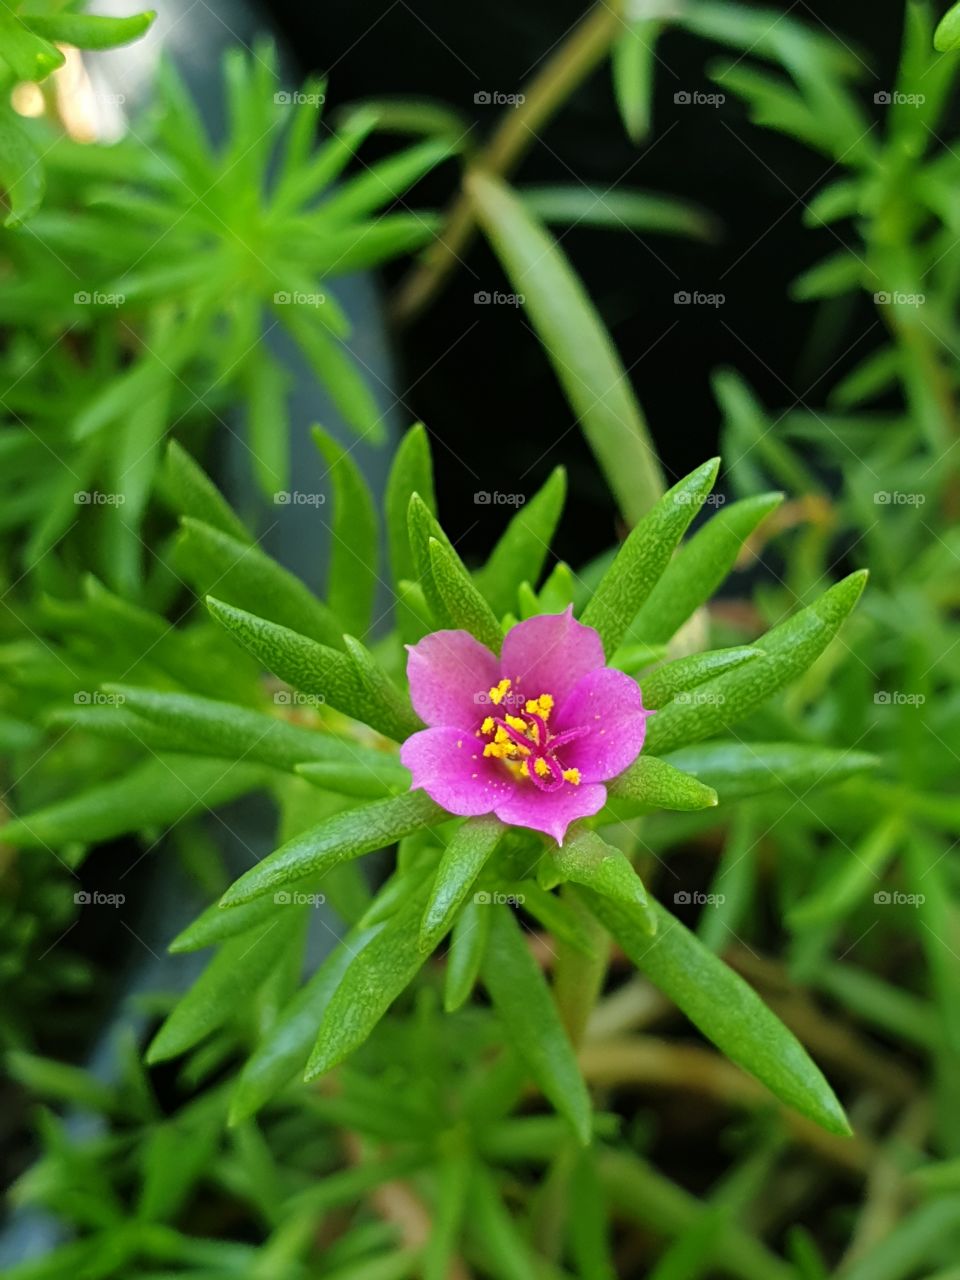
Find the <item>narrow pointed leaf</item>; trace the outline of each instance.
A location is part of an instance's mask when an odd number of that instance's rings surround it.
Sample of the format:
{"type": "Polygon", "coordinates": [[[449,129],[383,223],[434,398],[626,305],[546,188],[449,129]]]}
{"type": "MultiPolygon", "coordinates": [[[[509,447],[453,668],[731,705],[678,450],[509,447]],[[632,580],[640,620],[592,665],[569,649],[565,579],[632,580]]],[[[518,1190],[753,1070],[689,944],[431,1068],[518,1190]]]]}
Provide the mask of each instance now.
{"type": "Polygon", "coordinates": [[[43,156],[11,108],[0,107],[0,186],[8,207],[3,223],[5,227],[16,227],[33,215],[40,205],[45,187],[43,156]]]}
{"type": "Polygon", "coordinates": [[[425,899],[425,888],[418,892],[412,895],[388,921],[376,927],[368,942],[351,960],[325,1008],[316,1036],[316,1042],[307,1064],[304,1078],[309,1081],[323,1074],[342,1061],[368,1037],[393,1002],[411,982],[428,957],[418,944],[419,922],[425,899]]]}
{"type": "Polygon", "coordinates": [[[192,517],[245,544],[252,541],[249,531],[216,486],[195,460],[178,442],[171,440],[168,446],[162,476],[162,480],[174,508],[180,515],[192,517]]]}
{"type": "Polygon", "coordinates": [[[156,15],[155,11],[147,11],[128,17],[110,17],[71,13],[43,14],[30,14],[27,20],[31,29],[38,35],[52,42],[71,45],[83,50],[104,50],[135,40],[149,29],[156,15]]]}
{"type": "Polygon", "coordinates": [[[483,908],[491,912],[490,934],[482,970],[484,983],[513,1043],[542,1091],[557,1111],[569,1121],[581,1143],[588,1144],[591,1133],[591,1104],[575,1056],[543,973],[531,955],[520,927],[509,907],[491,905],[483,908]]]}
{"type": "Polygon", "coordinates": [[[722,507],[680,550],[667,567],[631,625],[629,635],[638,641],[667,643],[699,606],[710,600],[729,574],[748,537],[756,528],[783,500],[782,493],[769,493],[750,497],[722,507]]]}
{"type": "Polygon", "coordinates": [[[692,690],[725,671],[733,669],[762,655],[762,650],[751,646],[740,646],[700,653],[666,663],[644,678],[641,683],[644,706],[650,709],[659,709],[672,700],[692,690]]]}
{"type": "Polygon", "coordinates": [[[632,392],[628,376],[609,335],[581,283],[559,246],[511,190],[496,177],[475,170],[466,180],[480,222],[524,304],[586,438],[628,522],[633,524],[651,509],[664,489],[659,464],[640,408],[632,392]]]}
{"type": "Polygon", "coordinates": [[[408,513],[412,495],[416,492],[432,514],[437,511],[433,488],[433,470],[428,435],[422,424],[416,424],[406,433],[397,450],[388,477],[384,500],[389,556],[394,581],[398,583],[402,580],[413,581],[417,575],[417,567],[410,545],[408,530],[408,513]]]}
{"type": "Polygon", "coordinates": [[[210,594],[239,609],[254,611],[276,623],[324,644],[342,648],[342,631],[331,613],[302,582],[260,550],[190,517],[184,517],[177,549],[177,565],[201,596],[210,594]]]}
{"type": "Polygon", "coordinates": [[[553,846],[549,853],[564,879],[593,889],[598,893],[640,908],[647,906],[647,896],[641,880],[629,860],[621,850],[607,843],[595,832],[579,830],[561,846],[553,846]]]}
{"type": "Polygon", "coordinates": [[[416,575],[438,627],[456,627],[434,577],[430,549],[431,538],[448,550],[453,557],[459,558],[455,549],[436,518],[419,494],[413,493],[408,506],[408,537],[416,569],[416,575]]]}
{"type": "Polygon", "coordinates": [[[877,757],[861,751],[840,750],[795,743],[741,742],[720,741],[698,744],[672,751],[666,759],[669,763],[714,789],[723,804],[767,791],[786,789],[796,795],[803,795],[816,786],[835,785],[859,773],[874,769],[881,763],[877,757]]]}
{"type": "Polygon", "coordinates": [[[431,537],[428,543],[433,581],[443,601],[447,614],[455,627],[467,630],[495,654],[499,652],[503,637],[502,629],[490,607],[474,583],[459,557],[450,547],[431,537]]]}
{"type": "Polygon", "coordinates": [[[347,451],[318,427],[314,427],[313,436],[328,465],[333,488],[334,506],[331,528],[330,565],[327,586],[327,598],[330,608],[341,623],[343,630],[353,635],[363,635],[370,625],[378,574],[378,523],[372,495],[356,463],[347,451]]]}
{"type": "Polygon", "coordinates": [[[608,786],[609,806],[618,816],[625,817],[632,813],[658,809],[694,811],[715,806],[718,802],[717,793],[712,788],[645,750],[638,760],[608,786]]]}
{"type": "Polygon", "coordinates": [[[213,598],[208,598],[207,607],[239,643],[255,656],[270,670],[303,693],[322,699],[332,707],[366,723],[387,736],[401,741],[422,726],[405,697],[379,668],[368,652],[357,641],[344,639],[348,652],[333,649],[294,631],[213,598]]]}
{"type": "Polygon", "coordinates": [[[370,752],[371,758],[362,763],[334,759],[304,763],[296,766],[296,772],[317,788],[360,798],[377,798],[404,793],[410,789],[412,775],[396,759],[382,752],[370,752]]]}
{"type": "Polygon", "coordinates": [[[227,942],[163,1023],[147,1050],[146,1061],[151,1064],[179,1055],[198,1043],[228,1020],[236,1011],[248,1008],[252,994],[280,960],[287,948],[300,942],[298,928],[291,929],[291,921],[283,917],[283,912],[296,914],[301,925],[303,910],[289,905],[274,912],[273,919],[227,942]]]}
{"type": "Polygon", "coordinates": [[[301,314],[301,308],[284,304],[277,313],[302,350],[348,425],[360,436],[376,444],[382,443],[386,434],[381,411],[360,367],[344,342],[334,336],[322,324],[301,314]]]}
{"type": "MultiPolygon", "coordinates": [[[[478,576],[478,585],[498,617],[513,606],[518,586],[524,581],[535,587],[542,571],[562,512],[566,494],[566,472],[558,466],[535,496],[518,509],[494,548],[486,564],[478,576]]],[[[565,607],[566,601],[558,607],[558,611],[565,607]]]]}
{"type": "Polygon", "coordinates": [[[719,466],[719,459],[712,459],[686,477],[666,493],[631,532],[582,613],[581,621],[599,631],[606,654],[612,655],[627,633],[632,622],[666,568],[675,547],[712,488],[719,466]]]}
{"type": "Polygon", "coordinates": [[[625,129],[631,141],[638,143],[646,137],[650,130],[653,94],[654,73],[656,62],[655,46],[663,23],[652,18],[630,22],[616,40],[612,50],[612,71],[615,97],[625,129]]]}
{"type": "Polygon", "coordinates": [[[866,582],[866,570],[853,573],[831,588],[812,605],[792,616],[759,639],[756,645],[764,651],[762,656],[699,686],[696,700],[680,704],[676,700],[656,713],[648,728],[646,746],[652,752],[660,754],[713,735],[725,727],[735,724],[757,705],[804,672],[826,648],[856,604],[866,582]]]}
{"type": "Polygon", "coordinates": [[[447,958],[444,989],[444,1008],[447,1013],[452,1013],[464,1005],[471,995],[478,980],[488,944],[491,918],[493,914],[488,905],[478,902],[474,898],[468,897],[454,923],[447,958]]]}
{"type": "Polygon", "coordinates": [[[285,844],[238,879],[222,898],[222,905],[227,907],[248,902],[302,879],[322,873],[340,863],[394,843],[402,837],[445,820],[450,816],[421,791],[414,791],[402,796],[389,798],[336,814],[285,844]]]}
{"type": "Polygon", "coordinates": [[[632,960],[726,1056],[764,1083],[776,1096],[832,1133],[848,1135],[851,1131],[842,1108],[825,1078],[792,1032],[787,1029],[743,979],[703,946],[698,939],[658,903],[650,904],[659,922],[656,937],[652,939],[641,928],[638,911],[587,890],[579,890],[602,923],[607,927],[632,960]]]}
{"type": "Polygon", "coordinates": [[[505,832],[504,825],[491,815],[469,819],[458,829],[445,850],[432,885],[420,928],[420,945],[422,950],[432,950],[451,926],[480,872],[505,832]]]}

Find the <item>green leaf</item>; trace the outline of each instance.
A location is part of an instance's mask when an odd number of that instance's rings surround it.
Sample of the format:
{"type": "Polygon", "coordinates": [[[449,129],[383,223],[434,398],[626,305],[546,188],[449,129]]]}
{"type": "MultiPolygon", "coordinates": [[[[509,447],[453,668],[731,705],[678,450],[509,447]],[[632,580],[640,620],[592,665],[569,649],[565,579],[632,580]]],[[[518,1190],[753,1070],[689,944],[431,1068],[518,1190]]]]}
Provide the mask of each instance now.
{"type": "Polygon", "coordinates": [[[482,969],[483,981],[505,1026],[508,1036],[545,1095],[557,1111],[568,1120],[584,1146],[591,1140],[591,1104],[571,1045],[543,974],[527,947],[523,931],[509,908],[502,906],[486,906],[492,915],[490,934],[482,969]]]}
{"type": "Polygon", "coordinates": [[[0,12],[0,57],[6,62],[17,81],[40,81],[64,64],[65,58],[55,45],[34,32],[9,7],[5,6],[0,12]]]}
{"type": "Polygon", "coordinates": [[[417,493],[431,514],[435,514],[436,508],[433,486],[433,470],[428,435],[422,424],[415,424],[404,436],[395,454],[386,485],[384,507],[388,541],[389,558],[394,581],[413,580],[417,575],[417,566],[410,545],[408,530],[408,514],[413,493],[417,493]]]}
{"type": "Polygon", "coordinates": [[[488,943],[492,913],[487,905],[468,897],[454,922],[446,966],[444,989],[444,1008],[447,1013],[453,1013],[468,1001],[479,977],[488,943]]]}
{"type": "Polygon", "coordinates": [[[321,217],[330,222],[349,223],[401,198],[405,191],[442,160],[453,154],[450,144],[445,139],[431,139],[406,149],[375,164],[366,166],[363,172],[346,183],[321,206],[321,217]]]}
{"type": "Polygon", "coordinates": [[[248,440],[254,470],[264,495],[275,500],[288,488],[290,464],[290,428],[286,400],[286,393],[289,379],[281,364],[273,358],[264,344],[260,342],[244,363],[242,377],[246,395],[248,440]]]}
{"type": "Polygon", "coordinates": [[[934,34],[934,46],[937,51],[942,53],[951,52],[960,48],[960,4],[955,4],[941,17],[934,34]]]}
{"type": "Polygon", "coordinates": [[[630,525],[650,510],[664,489],[657,455],[622,362],[587,293],[560,248],[523,205],[517,195],[495,177],[475,170],[465,181],[480,222],[524,304],[586,438],[630,525]]]}
{"type": "Polygon", "coordinates": [[[12,111],[5,107],[0,107],[0,184],[9,207],[3,225],[9,228],[18,226],[35,213],[41,202],[45,187],[43,163],[40,153],[12,111]]]}
{"type": "Polygon", "coordinates": [[[316,760],[340,764],[347,763],[358,769],[369,770],[380,764],[383,754],[339,735],[306,728],[229,703],[186,694],[170,693],[113,684],[103,686],[108,693],[116,694],[124,710],[129,710],[162,727],[178,740],[176,749],[191,753],[253,761],[291,772],[299,763],[316,760]]]}
{"type": "Polygon", "coordinates": [[[456,627],[465,629],[495,654],[499,653],[503,638],[503,631],[490,607],[476,586],[462,562],[451,547],[431,537],[428,542],[432,579],[443,601],[447,614],[456,627]]]}
{"type": "Polygon", "coordinates": [[[458,559],[455,549],[436,518],[419,494],[413,493],[410,499],[407,516],[409,542],[415,565],[417,578],[422,588],[431,612],[439,626],[451,627],[456,625],[448,610],[447,606],[434,577],[430,547],[431,538],[439,543],[458,559]]]}
{"type": "Polygon", "coordinates": [[[764,1083],[776,1096],[832,1133],[848,1135],[851,1131],[841,1107],[827,1081],[792,1032],[788,1030],[741,977],[705,948],[698,939],[657,902],[650,905],[658,921],[657,935],[652,940],[642,927],[639,911],[587,890],[580,890],[591,909],[616,938],[634,964],[646,974],[726,1056],[764,1083]]]}
{"type": "Polygon", "coordinates": [[[283,918],[284,914],[296,913],[298,925],[302,923],[303,910],[289,906],[277,908],[270,921],[225,943],[201,975],[173,1009],[156,1034],[146,1053],[147,1063],[152,1064],[177,1056],[191,1048],[231,1018],[235,1012],[249,1008],[251,996],[279,962],[288,947],[300,945],[300,931],[283,918]]]}
{"type": "Polygon", "coordinates": [[[612,73],[615,97],[625,129],[632,142],[639,143],[649,134],[651,123],[654,73],[656,57],[655,46],[664,23],[653,18],[631,22],[614,43],[612,50],[612,73]]]}
{"type": "Polygon", "coordinates": [[[854,607],[865,585],[867,572],[861,569],[831,588],[812,605],[800,611],[764,635],[758,642],[762,656],[706,682],[698,688],[696,699],[681,704],[676,700],[657,712],[648,729],[646,746],[653,752],[660,754],[713,735],[723,728],[735,724],[757,705],[809,668],[830,642],[854,607]]]}
{"type": "Polygon", "coordinates": [[[632,639],[652,643],[667,643],[699,606],[710,600],[729,574],[748,537],[765,518],[781,504],[783,494],[769,493],[750,497],[723,507],[679,551],[670,562],[631,624],[628,635],[632,639]]]}
{"type": "Polygon", "coordinates": [[[671,751],[667,758],[669,763],[715,790],[721,802],[730,802],[767,791],[784,789],[801,796],[817,786],[835,785],[858,773],[876,768],[880,762],[877,757],[863,752],[833,749],[796,743],[740,742],[719,741],[694,745],[671,751]]]}
{"type": "Polygon", "coordinates": [[[377,929],[354,931],[328,955],[321,965],[283,1010],[276,1022],[268,1028],[255,1051],[247,1061],[237,1081],[230,1105],[229,1124],[235,1124],[253,1115],[287,1085],[306,1064],[324,1011],[354,960],[377,934],[377,929]]]}
{"type": "Polygon", "coordinates": [[[32,30],[47,40],[70,45],[85,50],[104,50],[135,40],[147,31],[157,15],[154,10],[127,17],[107,17],[70,13],[60,13],[47,15],[35,14],[24,15],[32,30]]]}
{"type": "MultiPolygon", "coordinates": [[[[564,845],[551,847],[550,855],[565,880],[588,887],[605,896],[642,908],[647,905],[647,896],[641,880],[626,855],[619,849],[606,843],[597,833],[579,829],[564,845]]],[[[650,930],[655,927],[651,919],[650,930]]]]}
{"type": "Polygon", "coordinates": [[[576,185],[525,186],[517,190],[526,208],[546,223],[565,226],[585,226],[630,232],[640,231],[707,240],[717,238],[716,220],[698,206],[686,201],[636,189],[591,187],[578,181],[576,185]]]}
{"type": "Polygon", "coordinates": [[[305,694],[321,699],[332,707],[364,722],[389,737],[401,741],[422,726],[405,695],[398,690],[359,642],[344,636],[345,652],[334,649],[287,628],[210,597],[206,602],[209,610],[241,645],[258,658],[267,668],[305,694]]]}
{"type": "Polygon", "coordinates": [[[23,1085],[35,1095],[110,1116],[118,1110],[118,1093],[87,1071],[71,1065],[15,1049],[5,1056],[5,1066],[10,1076],[23,1085]]]}
{"type": "Polygon", "coordinates": [[[397,795],[409,790],[411,785],[411,774],[395,758],[383,752],[371,752],[369,760],[365,755],[364,763],[354,763],[349,760],[338,760],[334,759],[300,764],[295,771],[313,785],[321,789],[359,798],[378,798],[390,795],[397,795]]]}
{"type": "Polygon", "coordinates": [[[421,886],[420,890],[410,896],[391,918],[371,931],[373,935],[361,951],[353,956],[324,1010],[316,1037],[316,1042],[306,1067],[305,1079],[309,1081],[323,1074],[342,1061],[368,1037],[394,1001],[406,988],[427,959],[427,955],[418,945],[419,923],[425,900],[425,887],[421,886]]]}
{"type": "Polygon", "coordinates": [[[899,813],[886,816],[868,831],[852,850],[843,849],[831,872],[810,894],[788,909],[787,918],[791,929],[800,930],[837,920],[853,910],[869,897],[903,837],[903,822],[899,813]]]}
{"type": "Polygon", "coordinates": [[[272,621],[321,643],[339,648],[343,645],[341,630],[332,614],[301,581],[260,550],[191,517],[184,517],[176,551],[178,566],[200,595],[211,595],[240,610],[257,610],[272,621]]]}
{"type": "Polygon", "coordinates": [[[262,767],[221,760],[208,760],[170,754],[140,763],[126,774],[15,819],[0,828],[0,838],[22,848],[55,847],[70,842],[99,843],[154,827],[165,828],[194,813],[207,811],[248,792],[267,785],[269,776],[262,767]]]}
{"type": "Polygon", "coordinates": [[[606,655],[613,654],[627,633],[632,622],[667,566],[674,549],[713,486],[719,467],[719,459],[715,458],[702,465],[667,492],[631,532],[599,584],[582,614],[581,621],[599,631],[606,655]]]}
{"type": "Polygon", "coordinates": [[[513,607],[518,586],[524,581],[535,587],[540,576],[563,509],[566,492],[566,472],[558,466],[535,496],[518,509],[494,548],[486,564],[477,576],[478,585],[498,617],[513,607]]]}
{"type": "Polygon", "coordinates": [[[422,950],[432,951],[450,927],[482,869],[507,829],[494,817],[489,815],[469,819],[460,826],[444,851],[430,893],[421,924],[419,944],[422,950]]]}
{"type": "Polygon", "coordinates": [[[641,681],[645,708],[656,710],[725,671],[731,670],[762,656],[762,650],[749,646],[739,646],[726,649],[708,651],[682,658],[663,664],[641,681]]]}
{"type": "Polygon", "coordinates": [[[291,840],[240,877],[223,896],[222,905],[228,907],[242,904],[308,877],[321,874],[340,863],[394,843],[403,837],[446,820],[450,816],[421,791],[414,791],[402,796],[388,798],[335,814],[313,828],[291,840]]]}
{"type": "Polygon", "coordinates": [[[328,465],[334,493],[334,510],[330,533],[330,564],[327,588],[327,598],[331,609],[343,625],[343,630],[353,635],[363,635],[370,626],[378,575],[378,523],[373,498],[360,470],[348,451],[318,427],[313,427],[313,437],[328,465]]]}
{"type": "Polygon", "coordinates": [[[323,324],[301,314],[302,309],[291,305],[282,305],[277,313],[300,347],[346,422],[358,435],[374,444],[383,443],[386,434],[382,414],[373,394],[348,347],[325,328],[323,324]]]}
{"type": "Polygon", "coordinates": [[[790,286],[790,296],[797,301],[817,300],[836,297],[859,290],[867,274],[867,267],[861,257],[848,251],[840,251],[821,260],[793,280],[790,286]]]}
{"type": "Polygon", "coordinates": [[[608,802],[611,812],[622,818],[634,813],[660,809],[687,811],[695,811],[715,806],[718,802],[717,792],[671,764],[650,754],[645,749],[639,758],[612,782],[608,786],[608,802]]]}

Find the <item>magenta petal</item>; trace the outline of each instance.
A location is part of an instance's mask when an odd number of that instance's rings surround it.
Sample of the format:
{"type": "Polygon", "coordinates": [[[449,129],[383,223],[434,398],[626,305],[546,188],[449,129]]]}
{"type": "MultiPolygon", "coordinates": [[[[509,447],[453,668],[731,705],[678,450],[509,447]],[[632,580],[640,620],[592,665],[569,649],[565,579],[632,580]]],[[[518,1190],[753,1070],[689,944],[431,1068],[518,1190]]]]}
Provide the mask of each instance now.
{"type": "Polygon", "coordinates": [[[413,708],[425,723],[432,726],[451,726],[472,730],[488,709],[475,700],[478,693],[485,694],[499,682],[500,674],[498,661],[490,651],[465,630],[442,630],[423,637],[416,645],[408,646],[407,671],[413,708]]]}
{"type": "Polygon", "coordinates": [[[590,672],[580,679],[568,697],[555,709],[550,728],[558,735],[569,729],[580,726],[589,728],[589,734],[559,748],[557,754],[565,769],[578,768],[584,783],[600,782],[615,777],[630,765],[640,753],[644,741],[647,712],[643,709],[641,692],[636,682],[624,673],[610,668],[590,672]]]}
{"type": "Polygon", "coordinates": [[[575,786],[567,785],[562,790],[551,793],[538,791],[531,787],[512,788],[509,796],[495,806],[496,816],[506,823],[534,829],[543,832],[562,844],[568,825],[578,819],[599,813],[606,801],[606,788],[600,784],[575,786]]]}
{"type": "Polygon", "coordinates": [[[499,763],[483,756],[483,744],[471,733],[454,728],[443,727],[424,730],[413,734],[401,747],[400,760],[413,774],[413,788],[422,788],[438,805],[459,816],[475,816],[491,812],[514,792],[516,784],[499,763]]]}
{"type": "Polygon", "coordinates": [[[511,679],[527,698],[546,693],[551,694],[559,704],[582,676],[604,665],[604,654],[600,637],[594,629],[583,625],[572,617],[572,605],[563,614],[535,616],[514,626],[505,637],[500,664],[502,675],[511,679]]]}

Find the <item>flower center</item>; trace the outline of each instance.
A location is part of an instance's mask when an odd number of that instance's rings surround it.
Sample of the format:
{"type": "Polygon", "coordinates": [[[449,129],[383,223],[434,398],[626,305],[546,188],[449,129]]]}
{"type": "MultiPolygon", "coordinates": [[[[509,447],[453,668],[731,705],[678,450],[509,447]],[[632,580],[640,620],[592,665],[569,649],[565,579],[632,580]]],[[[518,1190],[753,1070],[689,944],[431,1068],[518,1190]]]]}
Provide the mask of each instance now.
{"type": "Polygon", "coordinates": [[[501,760],[518,776],[530,780],[540,791],[555,792],[567,784],[578,786],[581,779],[577,768],[565,769],[555,755],[559,749],[590,732],[586,727],[569,729],[557,735],[550,732],[547,723],[556,701],[548,692],[528,700],[511,691],[513,681],[504,678],[486,696],[503,713],[485,717],[476,735],[489,739],[484,746],[484,756],[501,760]]]}

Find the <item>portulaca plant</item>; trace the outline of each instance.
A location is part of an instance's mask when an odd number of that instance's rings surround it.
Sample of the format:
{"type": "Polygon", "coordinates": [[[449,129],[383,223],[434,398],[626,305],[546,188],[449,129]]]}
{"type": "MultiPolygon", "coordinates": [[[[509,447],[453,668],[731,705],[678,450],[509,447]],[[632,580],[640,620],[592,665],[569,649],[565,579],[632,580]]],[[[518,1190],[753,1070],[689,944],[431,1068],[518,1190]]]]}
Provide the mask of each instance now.
{"type": "MultiPolygon", "coordinates": [[[[113,835],[183,818],[204,803],[267,787],[280,804],[282,844],[245,873],[171,944],[176,952],[217,946],[204,972],[164,1020],[147,1052],[151,1063],[202,1051],[226,1032],[247,1058],[229,1094],[235,1123],[257,1112],[296,1077],[316,1080],[356,1053],[431,959],[450,1015],[484,991],[495,1009],[502,1047],[584,1144],[595,1130],[590,1097],[576,1054],[615,945],[723,1051],[785,1103],[837,1135],[849,1132],[842,1107],[805,1049],[751,988],[647,890],[636,867],[645,850],[637,819],[661,809],[694,812],[768,790],[836,782],[872,764],[864,754],[739,735],[737,726],[823,654],[856,602],[865,576],[855,572],[751,644],[692,653],[682,644],[691,621],[729,572],[744,540],[779,501],[777,494],[727,504],[682,541],[712,492],[719,460],[708,461],[667,492],[604,564],[544,569],[564,498],[561,470],[511,518],[486,565],[470,573],[437,521],[427,434],[415,426],[396,452],[384,500],[397,626],[370,642],[380,532],[375,503],[348,452],[316,432],[334,492],[328,597],[322,602],[265,554],[205,475],[178,445],[168,454],[166,488],[182,519],[177,564],[203,597],[210,619],[191,623],[192,665],[168,633],[150,679],[102,686],[101,697],[58,714],[82,733],[127,743],[131,753],[124,776],[16,819],[3,830],[6,841],[26,845],[113,835]],[[319,969],[297,985],[307,919],[322,894],[343,919],[343,935],[319,969]],[[372,898],[354,879],[356,858],[395,847],[388,877],[372,898]],[[272,989],[269,1015],[251,1016],[251,1000],[272,989]],[[531,927],[548,939],[546,956],[530,950],[531,927]]],[[[71,622],[80,633],[121,607],[97,586],[71,622]]]]}

